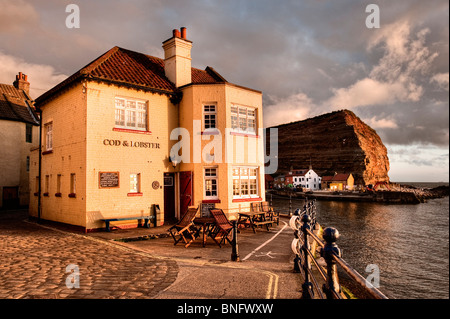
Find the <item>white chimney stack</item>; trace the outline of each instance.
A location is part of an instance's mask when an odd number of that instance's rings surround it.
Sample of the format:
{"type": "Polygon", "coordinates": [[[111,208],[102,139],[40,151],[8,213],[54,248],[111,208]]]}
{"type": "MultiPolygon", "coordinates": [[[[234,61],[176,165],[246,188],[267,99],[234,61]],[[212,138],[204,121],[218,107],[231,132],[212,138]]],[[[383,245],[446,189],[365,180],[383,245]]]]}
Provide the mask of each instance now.
{"type": "Polygon", "coordinates": [[[191,54],[192,42],[186,39],[186,28],[182,26],[181,30],[173,29],[173,37],[163,42],[165,70],[166,77],[178,87],[188,84],[192,82],[191,71],[191,54]]]}

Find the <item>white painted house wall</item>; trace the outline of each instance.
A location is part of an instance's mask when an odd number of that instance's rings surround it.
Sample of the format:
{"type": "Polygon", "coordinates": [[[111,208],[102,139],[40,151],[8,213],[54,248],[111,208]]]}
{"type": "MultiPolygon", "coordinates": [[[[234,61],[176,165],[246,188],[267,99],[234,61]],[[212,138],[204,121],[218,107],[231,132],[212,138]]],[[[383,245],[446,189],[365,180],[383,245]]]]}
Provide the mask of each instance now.
{"type": "Polygon", "coordinates": [[[296,187],[302,187],[307,188],[311,190],[316,190],[320,189],[321,181],[321,177],[311,169],[310,169],[303,175],[294,175],[293,178],[293,186],[296,187]]]}

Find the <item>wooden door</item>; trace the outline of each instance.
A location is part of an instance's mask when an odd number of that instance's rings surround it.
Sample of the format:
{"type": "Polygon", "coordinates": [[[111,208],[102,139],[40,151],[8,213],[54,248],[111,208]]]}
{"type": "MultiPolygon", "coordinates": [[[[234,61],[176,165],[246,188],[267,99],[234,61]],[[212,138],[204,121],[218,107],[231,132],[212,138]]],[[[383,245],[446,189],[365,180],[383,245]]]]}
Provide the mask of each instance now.
{"type": "Polygon", "coordinates": [[[164,173],[164,222],[166,223],[170,223],[174,221],[175,221],[175,186],[174,173],[164,173]]]}
{"type": "Polygon", "coordinates": [[[193,206],[193,173],[190,171],[179,172],[180,195],[180,218],[182,218],[187,211],[189,206],[193,206]]]}

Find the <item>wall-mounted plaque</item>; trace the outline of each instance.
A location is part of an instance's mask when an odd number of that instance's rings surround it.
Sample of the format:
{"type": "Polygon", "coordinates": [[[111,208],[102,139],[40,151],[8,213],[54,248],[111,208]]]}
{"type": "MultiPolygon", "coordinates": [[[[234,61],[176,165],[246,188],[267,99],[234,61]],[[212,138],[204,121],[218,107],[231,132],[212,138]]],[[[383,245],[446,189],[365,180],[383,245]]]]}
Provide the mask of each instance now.
{"type": "Polygon", "coordinates": [[[153,181],[152,186],[152,188],[156,190],[157,189],[159,189],[160,185],[161,184],[157,181],[153,181]]]}
{"type": "Polygon", "coordinates": [[[119,172],[99,172],[99,188],[115,188],[119,187],[119,172]]]}

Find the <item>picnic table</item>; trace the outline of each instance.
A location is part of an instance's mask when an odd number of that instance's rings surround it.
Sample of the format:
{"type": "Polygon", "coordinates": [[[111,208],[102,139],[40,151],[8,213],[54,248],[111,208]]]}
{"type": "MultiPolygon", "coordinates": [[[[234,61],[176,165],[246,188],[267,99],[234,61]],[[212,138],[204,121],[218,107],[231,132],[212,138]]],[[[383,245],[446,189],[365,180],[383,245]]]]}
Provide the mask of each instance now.
{"type": "Polygon", "coordinates": [[[249,224],[252,228],[254,233],[256,233],[256,228],[259,226],[265,226],[269,232],[269,227],[273,225],[271,224],[275,221],[266,219],[266,213],[262,211],[258,211],[256,212],[240,212],[239,215],[238,221],[238,225],[245,225],[249,223],[249,224]]]}
{"type": "Polygon", "coordinates": [[[215,224],[215,219],[212,217],[196,217],[193,222],[195,223],[193,224],[200,226],[202,230],[202,244],[204,248],[206,245],[207,234],[209,233],[211,226],[214,226],[215,224]]]}

